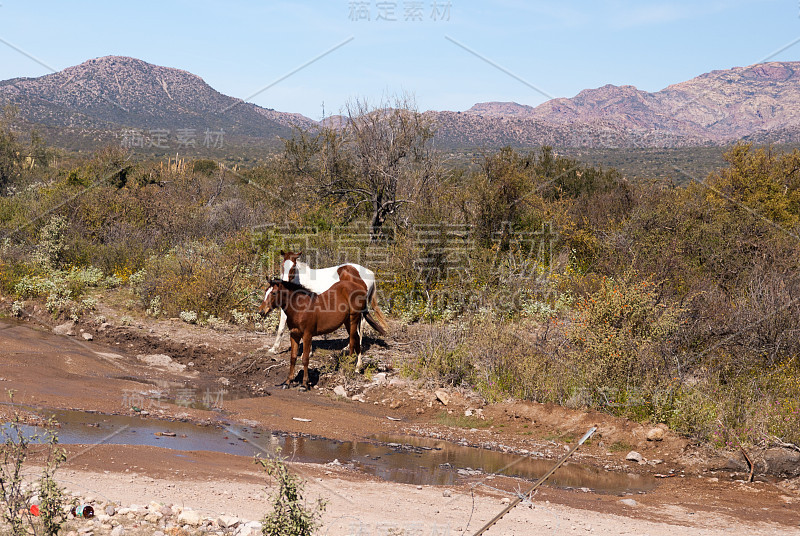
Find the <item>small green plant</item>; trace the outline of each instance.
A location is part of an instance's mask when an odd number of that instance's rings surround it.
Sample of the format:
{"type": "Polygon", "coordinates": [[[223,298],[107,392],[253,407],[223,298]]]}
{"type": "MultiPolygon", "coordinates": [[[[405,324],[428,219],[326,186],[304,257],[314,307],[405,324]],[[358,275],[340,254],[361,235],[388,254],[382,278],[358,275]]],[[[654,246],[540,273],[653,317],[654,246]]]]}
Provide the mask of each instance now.
{"type": "Polygon", "coordinates": [[[482,419],[476,416],[453,415],[449,414],[445,411],[441,411],[435,418],[436,422],[445,426],[463,428],[489,428],[492,424],[492,419],[482,419]]]}
{"type": "Polygon", "coordinates": [[[312,505],[307,504],[303,496],[303,491],[304,484],[297,475],[290,472],[286,463],[280,456],[279,448],[275,457],[266,459],[256,457],[256,463],[260,464],[278,485],[278,489],[273,493],[270,499],[272,511],[266,514],[262,521],[262,535],[267,536],[311,536],[320,525],[319,519],[326,505],[325,499],[319,499],[312,505]]]}
{"type": "Polygon", "coordinates": [[[627,452],[633,449],[632,445],[629,444],[623,441],[616,441],[609,446],[609,452],[627,452]]]}
{"type": "MultiPolygon", "coordinates": [[[[58,437],[51,429],[40,435],[27,435],[23,418],[16,410],[12,418],[2,430],[3,440],[0,461],[0,519],[13,536],[19,536],[31,534],[37,535],[56,536],[66,520],[64,509],[66,502],[63,492],[54,479],[54,475],[58,467],[66,458],[64,450],[58,447],[58,437]],[[46,460],[37,486],[26,486],[23,476],[25,463],[29,454],[29,447],[32,442],[46,445],[46,460]],[[33,515],[31,511],[33,492],[39,495],[39,518],[33,515]]],[[[13,404],[13,391],[8,391],[9,398],[13,404]]],[[[53,425],[49,420],[47,425],[53,425]]]]}

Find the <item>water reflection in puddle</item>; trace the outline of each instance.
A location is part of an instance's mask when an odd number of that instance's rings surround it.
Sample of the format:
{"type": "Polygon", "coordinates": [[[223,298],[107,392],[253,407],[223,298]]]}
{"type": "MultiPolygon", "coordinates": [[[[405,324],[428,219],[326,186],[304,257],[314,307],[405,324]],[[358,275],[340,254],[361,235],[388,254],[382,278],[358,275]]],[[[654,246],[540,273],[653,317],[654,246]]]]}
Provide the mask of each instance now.
{"type": "MultiPolygon", "coordinates": [[[[42,411],[44,417],[54,416],[61,426],[57,431],[61,444],[110,444],[154,446],[183,451],[203,450],[244,456],[269,455],[279,446],[283,455],[294,461],[323,464],[337,461],[362,472],[388,481],[420,485],[453,485],[489,472],[533,480],[545,473],[555,462],[452,444],[445,441],[403,436],[378,435],[363,441],[341,441],[289,433],[262,431],[237,425],[224,428],[127,416],[115,416],[74,411],[42,411]]],[[[589,488],[601,493],[619,494],[646,491],[655,487],[656,481],[651,477],[610,472],[579,464],[565,464],[547,481],[548,485],[566,488],[589,488]]],[[[26,427],[26,433],[35,433],[35,427],[26,427]]]]}

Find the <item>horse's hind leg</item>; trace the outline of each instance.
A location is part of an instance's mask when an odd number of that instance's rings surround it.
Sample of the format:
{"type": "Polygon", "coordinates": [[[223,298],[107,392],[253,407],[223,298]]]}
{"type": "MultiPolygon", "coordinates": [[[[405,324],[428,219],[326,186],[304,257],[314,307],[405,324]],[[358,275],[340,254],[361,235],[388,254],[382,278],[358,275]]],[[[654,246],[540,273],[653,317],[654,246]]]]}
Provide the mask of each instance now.
{"type": "Polygon", "coordinates": [[[309,389],[309,365],[310,355],[312,343],[312,337],[311,332],[307,332],[303,334],[303,369],[304,367],[303,380],[302,385],[304,389],[309,389]]]}
{"type": "Polygon", "coordinates": [[[277,353],[280,345],[281,338],[286,326],[287,321],[287,317],[284,311],[282,309],[280,312],[280,319],[275,341],[273,345],[268,351],[272,353],[277,353]]]}
{"type": "Polygon", "coordinates": [[[349,325],[349,350],[351,355],[355,354],[357,357],[356,371],[360,372],[363,366],[362,359],[362,338],[363,328],[361,320],[361,314],[355,314],[350,316],[349,325]]]}

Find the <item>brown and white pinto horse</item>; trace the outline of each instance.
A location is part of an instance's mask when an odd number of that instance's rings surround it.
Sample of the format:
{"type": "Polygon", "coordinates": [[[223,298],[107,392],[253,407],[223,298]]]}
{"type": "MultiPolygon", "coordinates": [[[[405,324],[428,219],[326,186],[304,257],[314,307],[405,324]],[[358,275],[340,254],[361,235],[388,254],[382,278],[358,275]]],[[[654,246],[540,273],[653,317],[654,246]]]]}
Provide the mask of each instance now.
{"type": "MultiPolygon", "coordinates": [[[[384,316],[377,303],[375,272],[363,266],[351,263],[320,269],[313,269],[307,264],[298,260],[302,253],[289,251],[281,251],[282,260],[281,267],[281,279],[285,281],[291,281],[302,285],[316,293],[322,293],[328,289],[341,278],[343,273],[360,278],[367,287],[367,301],[368,307],[374,318],[384,332],[388,330],[388,325],[384,316]]],[[[282,335],[286,325],[286,315],[282,312],[274,344],[269,350],[274,353],[278,351],[282,335]]],[[[362,322],[358,332],[360,336],[363,332],[366,322],[362,322]]],[[[269,288],[265,294],[265,301],[268,296],[269,288]]],[[[361,362],[358,362],[358,371],[361,367],[361,362]]]]}
{"type": "Polygon", "coordinates": [[[324,292],[317,294],[297,283],[276,279],[270,281],[270,287],[259,309],[259,313],[264,316],[277,307],[285,313],[291,337],[290,367],[287,379],[282,385],[286,386],[293,380],[299,343],[303,342],[303,364],[304,370],[302,386],[307,389],[309,379],[308,366],[313,336],[330,333],[344,325],[349,334],[349,350],[351,355],[355,353],[361,362],[361,344],[359,330],[362,317],[382,335],[386,332],[372,317],[367,308],[367,287],[356,270],[341,266],[340,279],[324,292]]]}

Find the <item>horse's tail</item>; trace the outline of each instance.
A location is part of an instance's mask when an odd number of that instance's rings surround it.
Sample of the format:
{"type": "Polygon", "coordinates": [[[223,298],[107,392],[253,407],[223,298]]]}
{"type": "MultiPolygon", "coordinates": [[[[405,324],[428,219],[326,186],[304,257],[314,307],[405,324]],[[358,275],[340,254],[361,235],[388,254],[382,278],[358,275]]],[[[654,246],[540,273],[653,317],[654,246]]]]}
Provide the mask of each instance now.
{"type": "Polygon", "coordinates": [[[373,317],[369,310],[365,310],[363,314],[363,318],[368,322],[370,326],[374,329],[382,336],[386,336],[386,331],[373,317]]]}
{"type": "Polygon", "coordinates": [[[377,303],[376,293],[373,291],[370,301],[368,314],[365,316],[372,327],[382,335],[385,335],[388,330],[388,323],[377,303]],[[374,315],[374,319],[370,320],[371,316],[369,314],[370,310],[374,315]],[[373,323],[373,321],[377,323],[379,327],[376,327],[373,323]]]}

